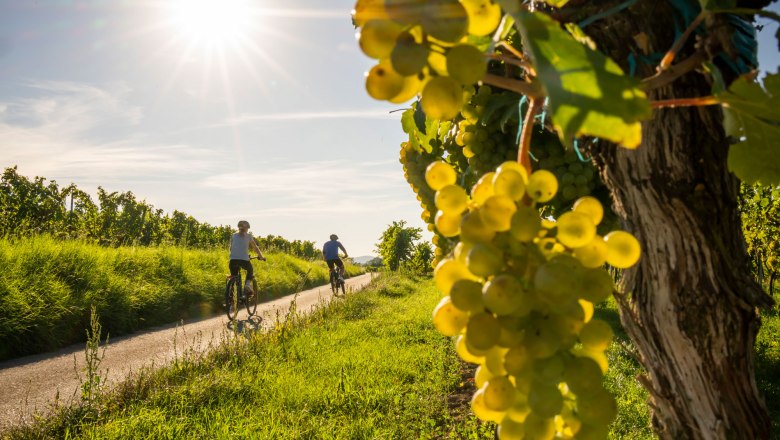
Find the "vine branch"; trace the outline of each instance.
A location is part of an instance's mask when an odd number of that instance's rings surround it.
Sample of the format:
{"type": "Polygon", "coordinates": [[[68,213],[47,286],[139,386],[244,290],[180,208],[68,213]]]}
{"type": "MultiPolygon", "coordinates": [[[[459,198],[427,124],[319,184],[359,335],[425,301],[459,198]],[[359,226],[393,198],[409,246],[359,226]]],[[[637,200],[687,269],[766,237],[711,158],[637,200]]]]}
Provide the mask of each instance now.
{"type": "Polygon", "coordinates": [[[663,72],[664,70],[668,69],[674,59],[679,51],[695,29],[704,19],[708,13],[707,11],[702,11],[690,24],[683,34],[679,37],[670,50],[665,54],[658,67],[659,72],[663,72]]]}
{"type": "Polygon", "coordinates": [[[537,83],[530,83],[520,80],[508,78],[488,73],[482,79],[483,83],[499,87],[508,90],[516,92],[529,98],[539,98],[543,97],[543,93],[537,83]]]}
{"type": "Polygon", "coordinates": [[[720,100],[713,96],[704,96],[706,97],[684,98],[680,98],[655,101],[650,102],[652,108],[670,108],[692,106],[703,106],[721,104],[720,100]]]}
{"type": "Polygon", "coordinates": [[[646,91],[656,89],[667,85],[673,82],[680,77],[687,73],[692,71],[701,65],[707,60],[707,56],[705,52],[700,50],[684,60],[661,71],[658,71],[655,75],[642,79],[642,88],[646,91]]]}
{"type": "Polygon", "coordinates": [[[539,110],[541,109],[543,100],[529,97],[530,104],[525,116],[518,151],[518,156],[517,160],[520,165],[524,167],[529,177],[532,172],[530,158],[530,145],[533,131],[534,119],[539,110]]]}

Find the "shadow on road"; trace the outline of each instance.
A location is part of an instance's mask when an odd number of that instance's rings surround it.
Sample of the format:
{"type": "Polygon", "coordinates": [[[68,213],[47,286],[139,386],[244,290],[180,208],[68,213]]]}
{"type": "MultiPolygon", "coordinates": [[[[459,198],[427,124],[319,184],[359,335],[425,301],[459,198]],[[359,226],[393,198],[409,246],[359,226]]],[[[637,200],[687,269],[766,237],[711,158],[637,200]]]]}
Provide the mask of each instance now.
{"type": "Polygon", "coordinates": [[[241,319],[228,322],[227,329],[233,332],[239,333],[260,331],[262,325],[263,319],[260,315],[256,315],[246,318],[248,319],[241,319]]]}

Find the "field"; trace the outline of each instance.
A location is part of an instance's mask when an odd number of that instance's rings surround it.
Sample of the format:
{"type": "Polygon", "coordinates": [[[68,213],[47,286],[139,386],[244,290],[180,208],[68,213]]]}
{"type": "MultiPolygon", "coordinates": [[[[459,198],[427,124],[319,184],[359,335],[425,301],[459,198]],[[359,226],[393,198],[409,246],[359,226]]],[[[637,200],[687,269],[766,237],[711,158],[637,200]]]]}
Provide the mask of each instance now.
{"type": "MultiPolygon", "coordinates": [[[[225,277],[227,273],[227,253],[224,249],[201,250],[178,247],[127,247],[109,248],[72,240],[62,241],[44,237],[0,241],[0,335],[0,360],[53,350],[85,339],[85,330],[88,326],[91,306],[95,306],[105,329],[113,337],[155,325],[174,322],[183,319],[209,316],[222,310],[225,277]]],[[[313,286],[327,283],[328,271],[324,263],[307,261],[284,254],[269,253],[266,262],[254,263],[260,289],[278,297],[313,286]]],[[[352,274],[360,273],[362,269],[352,266],[347,269],[352,274]]]]}

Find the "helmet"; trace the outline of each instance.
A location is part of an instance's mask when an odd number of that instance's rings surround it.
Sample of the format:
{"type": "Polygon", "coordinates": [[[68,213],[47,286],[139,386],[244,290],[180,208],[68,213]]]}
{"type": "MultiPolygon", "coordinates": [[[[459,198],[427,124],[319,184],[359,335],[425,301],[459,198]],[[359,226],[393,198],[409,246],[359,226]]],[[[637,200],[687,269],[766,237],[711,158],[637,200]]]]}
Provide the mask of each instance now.
{"type": "Polygon", "coordinates": [[[243,223],[244,224],[245,224],[248,230],[250,227],[249,222],[245,220],[240,220],[237,225],[239,227],[241,227],[243,223]]]}
{"type": "Polygon", "coordinates": [[[335,234],[331,234],[330,237],[331,240],[338,240],[338,236],[335,234]]]}

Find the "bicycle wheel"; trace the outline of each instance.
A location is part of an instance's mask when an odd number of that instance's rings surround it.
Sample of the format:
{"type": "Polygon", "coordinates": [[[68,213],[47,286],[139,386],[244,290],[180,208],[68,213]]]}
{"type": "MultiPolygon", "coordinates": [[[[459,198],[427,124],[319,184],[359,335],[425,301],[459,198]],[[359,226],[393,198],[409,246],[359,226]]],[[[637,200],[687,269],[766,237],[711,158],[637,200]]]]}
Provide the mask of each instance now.
{"type": "Polygon", "coordinates": [[[341,287],[343,297],[346,293],[345,286],[345,281],[341,281],[339,282],[341,287]]]}
{"type": "Polygon", "coordinates": [[[255,314],[258,302],[259,293],[257,283],[254,278],[252,281],[253,292],[246,295],[245,301],[246,309],[250,317],[255,314]]]}
{"type": "Polygon", "coordinates": [[[231,278],[228,281],[226,285],[225,300],[225,307],[228,318],[232,321],[236,318],[238,311],[238,299],[239,293],[237,288],[235,279],[231,278]]]}
{"type": "Polygon", "coordinates": [[[338,292],[338,280],[336,276],[334,276],[333,272],[331,272],[330,277],[330,282],[332,290],[332,291],[334,294],[338,292]]]}

